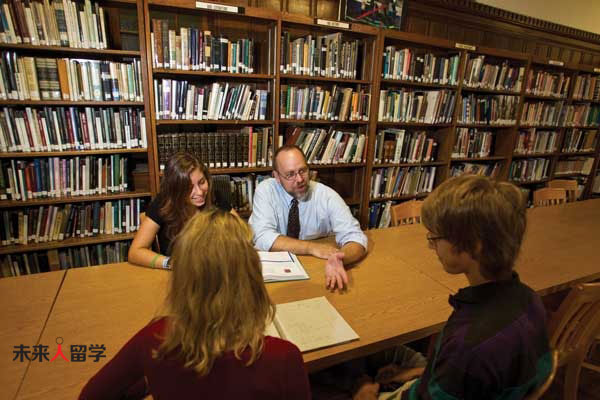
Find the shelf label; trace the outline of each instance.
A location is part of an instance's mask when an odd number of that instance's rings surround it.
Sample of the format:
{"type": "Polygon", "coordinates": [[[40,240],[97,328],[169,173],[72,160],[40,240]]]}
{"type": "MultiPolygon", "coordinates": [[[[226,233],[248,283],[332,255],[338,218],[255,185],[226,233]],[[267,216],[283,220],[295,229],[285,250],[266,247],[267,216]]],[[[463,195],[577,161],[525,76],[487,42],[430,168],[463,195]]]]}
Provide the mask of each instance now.
{"type": "Polygon", "coordinates": [[[549,59],[548,64],[558,66],[564,66],[564,62],[555,60],[550,60],[549,59]]]}
{"type": "Polygon", "coordinates": [[[600,73],[600,68],[595,67],[594,70],[595,73],[600,73]]]}
{"type": "Polygon", "coordinates": [[[243,8],[228,5],[212,3],[197,1],[196,4],[196,8],[204,9],[209,10],[243,14],[243,8]]]}
{"type": "Polygon", "coordinates": [[[336,21],[327,20],[323,19],[316,19],[316,24],[319,25],[327,26],[331,27],[347,29],[350,29],[350,24],[348,23],[336,21]]]}
{"type": "Polygon", "coordinates": [[[476,46],[470,45],[468,44],[458,43],[459,42],[455,43],[455,47],[460,49],[471,50],[469,51],[474,51],[476,50],[476,46]]]}

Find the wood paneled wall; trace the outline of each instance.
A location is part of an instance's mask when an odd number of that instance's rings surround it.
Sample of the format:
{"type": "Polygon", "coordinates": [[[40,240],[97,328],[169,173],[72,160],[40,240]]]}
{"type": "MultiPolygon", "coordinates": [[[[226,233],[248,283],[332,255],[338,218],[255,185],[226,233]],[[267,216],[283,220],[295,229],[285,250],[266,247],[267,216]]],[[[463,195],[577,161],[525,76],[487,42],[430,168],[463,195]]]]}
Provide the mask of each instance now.
{"type": "MultiPolygon", "coordinates": [[[[571,63],[579,63],[594,66],[600,66],[600,35],[519,14],[478,3],[472,0],[406,0],[408,5],[405,20],[404,31],[480,46],[510,50],[571,63]]],[[[286,12],[336,20],[345,7],[345,0],[224,0],[223,3],[261,7],[286,12]]]]}

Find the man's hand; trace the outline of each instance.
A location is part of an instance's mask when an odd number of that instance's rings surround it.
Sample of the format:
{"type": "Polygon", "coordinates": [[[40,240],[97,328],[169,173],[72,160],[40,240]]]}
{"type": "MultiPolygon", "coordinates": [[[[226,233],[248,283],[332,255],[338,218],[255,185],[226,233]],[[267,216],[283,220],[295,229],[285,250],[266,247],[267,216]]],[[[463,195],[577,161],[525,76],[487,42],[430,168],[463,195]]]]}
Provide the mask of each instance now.
{"type": "Polygon", "coordinates": [[[337,251],[328,257],[325,267],[326,285],[326,289],[333,291],[337,288],[341,291],[348,283],[348,279],[346,271],[343,263],[344,253],[337,251]]]}
{"type": "Polygon", "coordinates": [[[354,395],[352,398],[354,400],[377,400],[379,391],[379,383],[364,383],[354,395]]]}
{"type": "Polygon", "coordinates": [[[399,366],[395,364],[389,364],[379,369],[375,378],[375,381],[381,384],[398,383],[403,383],[419,377],[423,374],[425,368],[418,367],[408,368],[404,368],[399,366]]]}
{"type": "Polygon", "coordinates": [[[325,244],[317,243],[310,243],[310,254],[316,257],[323,259],[327,259],[333,254],[339,252],[339,249],[333,246],[325,244]]]}

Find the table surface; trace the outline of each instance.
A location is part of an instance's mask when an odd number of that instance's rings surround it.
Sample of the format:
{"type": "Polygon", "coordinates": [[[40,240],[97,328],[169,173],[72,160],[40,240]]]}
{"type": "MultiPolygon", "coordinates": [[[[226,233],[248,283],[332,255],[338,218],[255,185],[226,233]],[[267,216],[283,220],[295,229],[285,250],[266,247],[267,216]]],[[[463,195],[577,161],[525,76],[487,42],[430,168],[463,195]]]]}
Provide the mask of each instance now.
{"type": "MultiPolygon", "coordinates": [[[[276,304],[325,295],[359,335],[360,340],[303,354],[308,369],[313,371],[394,345],[425,337],[440,330],[452,310],[447,301],[449,295],[468,284],[464,276],[445,273],[434,251],[427,248],[426,231],[420,224],[365,232],[369,238],[369,256],[349,271],[350,282],[348,291],[331,293],[324,289],[324,261],[310,257],[299,257],[311,278],[307,280],[266,284],[270,295],[276,304]]],[[[125,344],[127,340],[155,316],[160,316],[169,272],[137,267],[125,263],[104,266],[68,270],[59,295],[39,342],[50,345],[51,356],[56,352],[55,337],[63,337],[65,354],[69,358],[68,346],[72,344],[105,344],[107,357],[99,362],[72,363],[61,360],[32,364],[26,374],[18,399],[46,398],[69,399],[76,397],[85,382],[125,344]]],[[[600,263],[594,261],[595,250],[600,243],[600,199],[554,207],[528,210],[528,229],[517,267],[523,281],[542,294],[550,293],[578,282],[600,278],[600,263]]]]}
{"type": "Polygon", "coordinates": [[[24,345],[29,347],[28,351],[33,351],[33,346],[37,344],[58,293],[66,271],[55,271],[47,273],[0,279],[0,371],[0,386],[3,392],[7,394],[7,398],[14,398],[29,365],[29,361],[13,361],[14,355],[14,346],[24,345]]]}

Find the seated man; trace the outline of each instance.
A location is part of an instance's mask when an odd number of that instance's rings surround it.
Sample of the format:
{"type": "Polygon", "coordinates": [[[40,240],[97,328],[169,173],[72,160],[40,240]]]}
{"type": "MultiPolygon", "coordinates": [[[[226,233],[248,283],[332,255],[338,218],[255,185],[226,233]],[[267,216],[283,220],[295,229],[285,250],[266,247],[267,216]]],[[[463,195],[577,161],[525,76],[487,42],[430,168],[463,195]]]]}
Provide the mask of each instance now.
{"type": "Polygon", "coordinates": [[[332,189],[320,183],[310,181],[306,159],[301,149],[296,146],[287,145],[278,149],[274,156],[273,177],[261,182],[256,189],[253,202],[253,211],[249,221],[254,233],[255,246],[262,251],[288,251],[300,255],[311,255],[328,260],[325,269],[327,289],[343,288],[349,282],[344,266],[360,260],[367,251],[367,239],[360,226],[341,197],[332,189]],[[335,233],[336,241],[341,248],[309,241],[313,239],[326,236],[335,233]]]}
{"type": "MultiPolygon", "coordinates": [[[[526,228],[525,201],[519,189],[511,184],[478,176],[464,175],[444,181],[423,203],[421,219],[428,232],[427,237],[430,248],[436,252],[444,270],[450,274],[465,274],[470,285],[451,296],[449,302],[454,309],[440,335],[434,352],[421,377],[402,386],[392,394],[380,395],[378,399],[520,399],[543,383],[550,373],[552,364],[547,334],[545,310],[538,295],[521,281],[513,268],[526,228]]],[[[354,398],[377,398],[378,383],[364,383],[354,398]]],[[[410,378],[415,377],[414,369],[408,370],[395,369],[398,375],[410,378]]],[[[403,365],[412,368],[418,365],[403,365]]]]}

